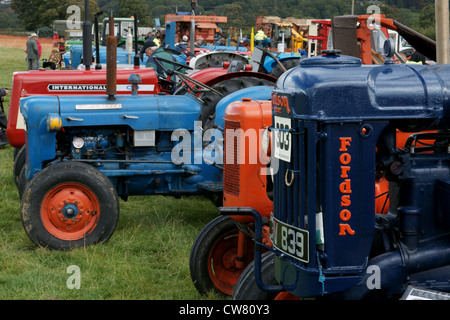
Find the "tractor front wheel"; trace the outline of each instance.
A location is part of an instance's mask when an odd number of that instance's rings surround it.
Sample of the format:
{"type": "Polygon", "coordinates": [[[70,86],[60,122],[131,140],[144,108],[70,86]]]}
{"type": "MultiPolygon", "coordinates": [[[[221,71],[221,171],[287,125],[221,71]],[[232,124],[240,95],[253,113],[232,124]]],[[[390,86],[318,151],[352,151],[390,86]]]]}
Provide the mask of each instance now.
{"type": "Polygon", "coordinates": [[[235,285],[244,269],[253,259],[253,243],[249,237],[240,233],[236,225],[235,221],[228,216],[219,216],[207,224],[201,231],[197,237],[192,247],[190,257],[190,272],[193,283],[200,294],[206,294],[210,291],[214,291],[226,296],[231,296],[235,285]],[[238,250],[239,236],[248,238],[244,246],[246,253],[241,257],[238,256],[238,250]]]}
{"type": "Polygon", "coordinates": [[[46,168],[32,179],[28,185],[22,197],[21,216],[23,225],[27,234],[36,245],[50,249],[67,250],[107,241],[115,230],[119,215],[119,206],[118,197],[114,187],[111,182],[103,173],[91,166],[83,163],[73,162],[59,162],[46,168]]]}
{"type": "MultiPolygon", "coordinates": [[[[290,293],[285,291],[275,292],[268,292],[262,290],[257,286],[255,278],[255,270],[254,261],[249,264],[243,272],[236,285],[233,294],[233,300],[299,300],[299,298],[290,293]]],[[[265,284],[272,285],[278,284],[275,277],[274,254],[273,252],[267,252],[262,254],[261,263],[262,280],[265,284]]]]}

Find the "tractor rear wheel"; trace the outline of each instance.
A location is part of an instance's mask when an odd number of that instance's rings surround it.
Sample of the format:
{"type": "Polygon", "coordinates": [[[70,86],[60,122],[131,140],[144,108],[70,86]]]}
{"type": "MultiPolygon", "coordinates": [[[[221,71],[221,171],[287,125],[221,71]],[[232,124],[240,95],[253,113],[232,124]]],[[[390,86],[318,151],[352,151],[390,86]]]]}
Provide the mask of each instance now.
{"type": "Polygon", "coordinates": [[[36,245],[47,248],[59,250],[68,250],[93,244],[106,242],[115,230],[119,215],[119,206],[118,197],[114,187],[109,179],[100,171],[89,165],[77,162],[60,162],[47,167],[32,179],[28,185],[22,197],[21,216],[23,225],[27,234],[36,245]]]}
{"type": "Polygon", "coordinates": [[[191,250],[189,267],[192,280],[196,288],[200,294],[206,294],[211,291],[215,291],[223,295],[229,296],[233,293],[234,287],[244,269],[253,259],[253,243],[249,237],[247,237],[246,253],[243,261],[239,260],[237,254],[239,231],[234,220],[227,216],[219,216],[207,224],[201,231],[195,240],[191,250]],[[239,261],[242,261],[240,266],[239,261]]]}
{"type": "Polygon", "coordinates": [[[249,87],[260,86],[268,86],[273,87],[274,83],[267,80],[254,77],[239,77],[222,81],[211,87],[218,91],[222,94],[222,97],[212,92],[207,92],[202,94],[200,98],[204,103],[201,111],[199,120],[202,122],[203,129],[208,129],[212,128],[215,120],[215,116],[216,106],[219,101],[224,97],[239,90],[244,89],[249,87]]]}
{"type": "MultiPolygon", "coordinates": [[[[287,60],[281,62],[281,63],[284,67],[286,70],[286,71],[299,65],[299,59],[289,59],[287,60]]],[[[274,77],[277,78],[278,78],[285,72],[279,64],[277,63],[270,72],[269,74],[274,77]]]]}
{"type": "Polygon", "coordinates": [[[15,154],[14,159],[14,163],[13,170],[16,186],[20,185],[19,184],[19,178],[22,168],[25,166],[26,162],[26,150],[25,146],[20,147],[22,148],[16,149],[17,151],[15,154]]]}

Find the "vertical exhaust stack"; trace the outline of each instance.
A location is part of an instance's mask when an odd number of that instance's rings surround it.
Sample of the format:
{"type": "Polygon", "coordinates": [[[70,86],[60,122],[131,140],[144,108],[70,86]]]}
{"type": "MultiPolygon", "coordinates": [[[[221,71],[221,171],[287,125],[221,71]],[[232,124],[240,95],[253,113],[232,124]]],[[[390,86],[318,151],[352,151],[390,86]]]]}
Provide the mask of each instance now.
{"type": "Polygon", "coordinates": [[[134,63],[134,67],[135,69],[139,69],[140,65],[140,61],[138,45],[138,24],[137,13],[135,13],[134,16],[134,44],[135,50],[134,63]]]}
{"type": "Polygon", "coordinates": [[[114,19],[111,12],[111,16],[109,18],[109,33],[106,40],[107,50],[107,58],[106,87],[106,94],[108,95],[108,99],[113,100],[115,99],[116,92],[117,86],[117,38],[114,33],[114,19]]]}
{"type": "Polygon", "coordinates": [[[86,70],[90,70],[90,69],[92,62],[92,24],[89,19],[89,0],[85,0],[85,20],[83,23],[83,61],[86,70]]]}
{"type": "Polygon", "coordinates": [[[96,63],[95,68],[96,70],[100,70],[102,68],[100,63],[99,40],[99,34],[98,17],[104,13],[101,11],[99,12],[97,12],[94,17],[95,18],[94,21],[95,43],[96,53],[96,63]]]}

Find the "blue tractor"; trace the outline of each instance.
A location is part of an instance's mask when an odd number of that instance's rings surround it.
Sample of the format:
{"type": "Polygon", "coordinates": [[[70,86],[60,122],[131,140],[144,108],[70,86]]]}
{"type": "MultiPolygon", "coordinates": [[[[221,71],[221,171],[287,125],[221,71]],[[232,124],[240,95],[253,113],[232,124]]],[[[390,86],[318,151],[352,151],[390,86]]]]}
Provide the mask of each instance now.
{"type": "Polygon", "coordinates": [[[242,274],[233,293],[234,299],[273,299],[284,294],[300,298],[335,299],[399,299],[413,287],[418,290],[450,292],[448,277],[450,269],[450,108],[450,67],[446,65],[426,66],[394,63],[388,58],[384,65],[362,66],[360,59],[341,55],[334,51],[328,51],[327,55],[303,60],[299,66],[283,74],[277,82],[272,96],[273,110],[272,126],[273,210],[270,223],[272,247],[261,244],[262,221],[260,214],[251,208],[220,208],[221,213],[228,215],[252,215],[255,220],[255,259],[242,274]],[[380,174],[389,181],[389,213],[375,214],[375,181],[380,174]],[[399,148],[396,143],[398,131],[410,133],[409,138],[399,148]]]}
{"type": "Polygon", "coordinates": [[[159,80],[174,87],[174,94],[140,95],[138,91],[141,80],[139,74],[130,74],[131,95],[118,95],[116,89],[117,80],[116,41],[112,35],[108,37],[106,95],[72,96],[35,96],[23,98],[20,102],[20,109],[25,119],[26,165],[21,176],[25,178],[22,196],[21,215],[24,228],[27,234],[36,245],[52,249],[65,250],[107,241],[113,233],[119,217],[119,197],[125,200],[131,195],[162,195],[178,197],[185,195],[206,195],[219,205],[222,199],[222,137],[224,108],[233,101],[244,98],[265,99],[275,83],[276,78],[260,73],[232,69],[226,74],[222,73],[208,86],[175,70],[164,70],[168,78],[159,80]],[[180,84],[173,81],[174,75],[181,80],[180,84]]]}

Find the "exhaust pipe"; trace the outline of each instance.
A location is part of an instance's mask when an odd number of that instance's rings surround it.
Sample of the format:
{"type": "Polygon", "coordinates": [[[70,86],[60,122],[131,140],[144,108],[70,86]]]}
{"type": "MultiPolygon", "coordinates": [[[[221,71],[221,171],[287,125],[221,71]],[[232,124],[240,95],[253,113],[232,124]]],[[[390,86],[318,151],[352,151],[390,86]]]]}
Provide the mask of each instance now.
{"type": "Polygon", "coordinates": [[[134,66],[135,69],[139,69],[140,65],[140,62],[138,46],[138,24],[137,13],[135,13],[134,16],[134,35],[135,39],[134,46],[135,47],[134,66]]]}
{"type": "Polygon", "coordinates": [[[95,70],[99,70],[102,68],[100,62],[99,42],[98,17],[104,13],[101,11],[100,11],[96,13],[94,17],[94,26],[95,38],[96,56],[96,61],[95,70]]]}
{"type": "Polygon", "coordinates": [[[106,92],[109,100],[114,100],[115,98],[117,87],[117,38],[114,33],[114,19],[111,12],[109,19],[109,33],[106,40],[107,48],[107,58],[106,87],[106,92]]]}
{"type": "Polygon", "coordinates": [[[85,0],[85,20],[83,23],[83,61],[86,70],[90,70],[90,69],[92,62],[92,24],[89,19],[89,0],[85,0]]]}
{"type": "MultiPolygon", "coordinates": [[[[379,269],[381,291],[390,293],[401,292],[402,286],[406,284],[409,277],[413,274],[421,272],[428,271],[445,266],[450,265],[450,238],[446,237],[439,240],[429,241],[412,251],[400,242],[397,250],[383,254],[372,259],[368,262],[368,266],[377,266],[379,269]]],[[[376,294],[377,289],[371,289],[368,284],[372,282],[374,274],[370,273],[366,273],[358,285],[343,292],[336,295],[341,299],[359,300],[369,296],[372,292],[376,294]]],[[[429,280],[436,280],[437,272],[430,272],[432,275],[429,280]]]]}

